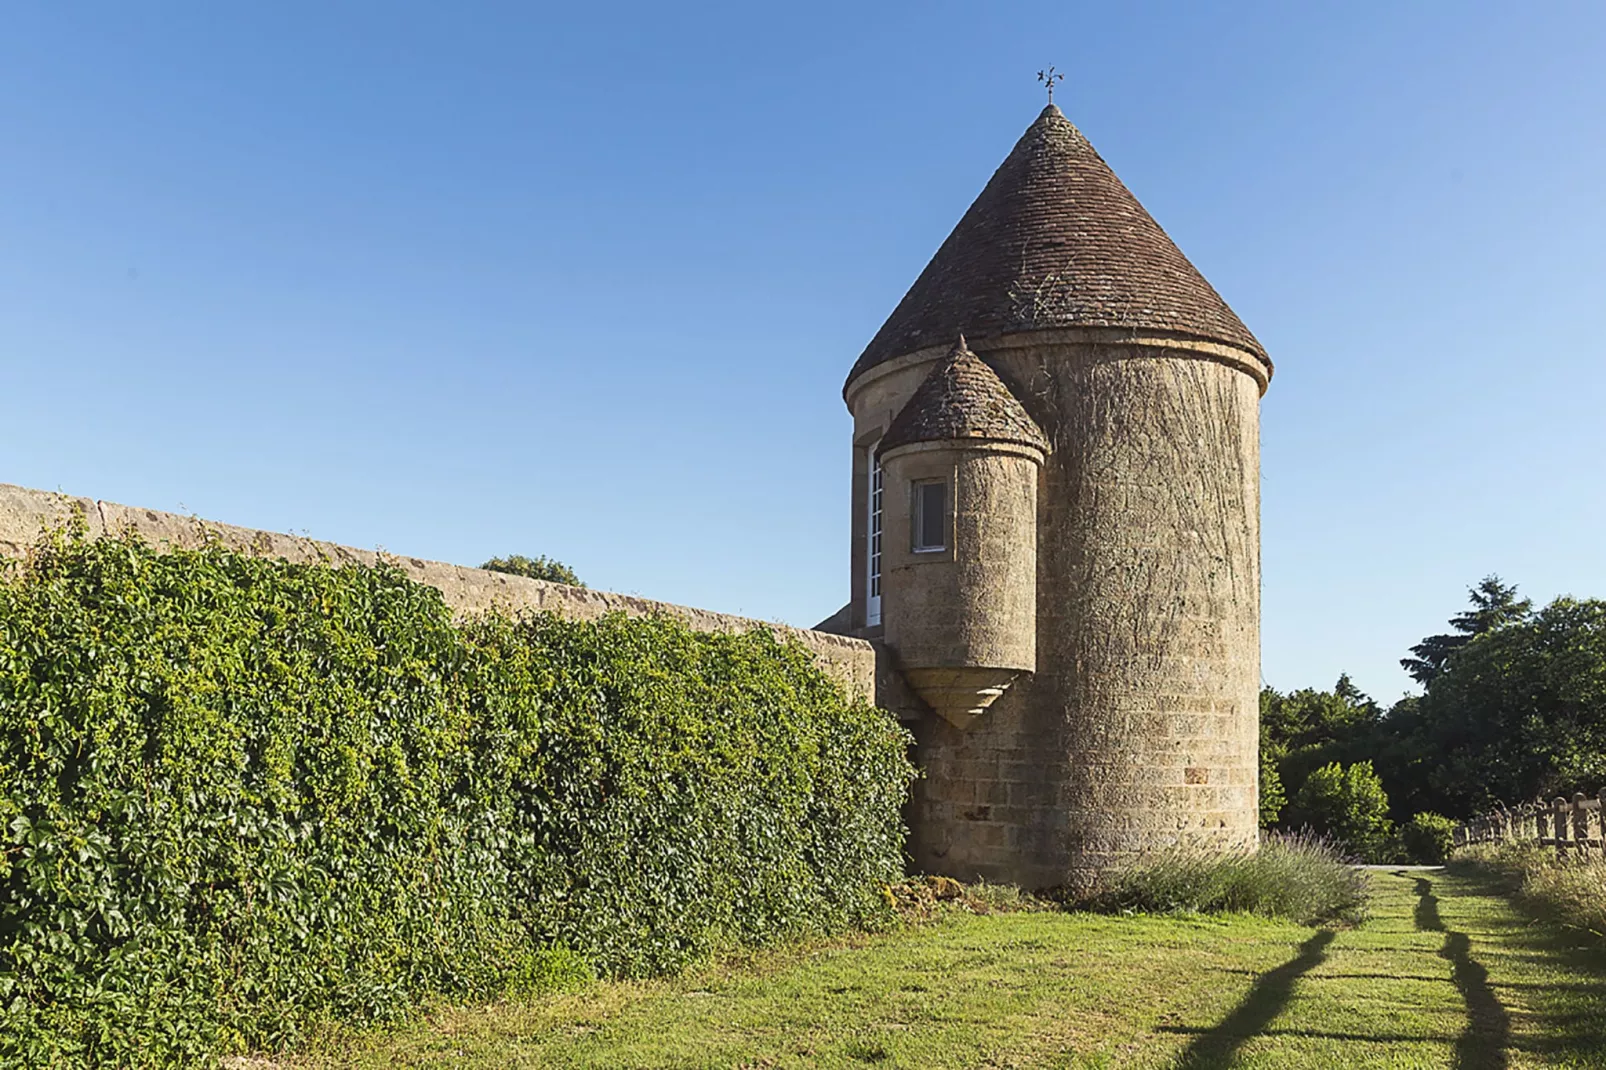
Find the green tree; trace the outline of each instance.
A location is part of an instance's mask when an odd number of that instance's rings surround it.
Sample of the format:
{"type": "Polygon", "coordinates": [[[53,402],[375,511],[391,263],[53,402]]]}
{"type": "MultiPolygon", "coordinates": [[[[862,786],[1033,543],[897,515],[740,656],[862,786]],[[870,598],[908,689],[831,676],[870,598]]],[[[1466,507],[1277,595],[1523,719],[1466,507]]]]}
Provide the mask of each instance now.
{"type": "Polygon", "coordinates": [[[1421,735],[1421,695],[1404,695],[1385,712],[1377,727],[1369,757],[1383,782],[1391,803],[1391,818],[1402,823],[1417,812],[1443,810],[1445,802],[1428,782],[1427,770],[1430,756],[1424,753],[1421,735]]]}
{"type": "Polygon", "coordinates": [[[1470,636],[1429,684],[1418,706],[1408,747],[1418,753],[1426,783],[1451,815],[1465,816],[1498,803],[1598,791],[1606,782],[1606,601],[1559,598],[1540,611],[1470,636]]]}
{"type": "Polygon", "coordinates": [[[1274,752],[1283,754],[1311,747],[1343,741],[1362,735],[1380,719],[1381,711],[1375,702],[1356,688],[1347,674],[1341,674],[1332,692],[1306,688],[1284,694],[1268,687],[1262,690],[1260,700],[1262,744],[1274,752]]]}
{"type": "Polygon", "coordinates": [[[505,557],[493,558],[481,565],[482,569],[516,575],[544,581],[580,587],[586,586],[570,567],[557,560],[543,556],[531,557],[516,554],[505,557]]]}
{"type": "Polygon", "coordinates": [[[1309,828],[1330,838],[1364,861],[1386,862],[1393,828],[1388,816],[1388,799],[1382,783],[1368,760],[1347,766],[1334,762],[1321,767],[1310,774],[1286,812],[1285,824],[1309,828]]]}
{"type": "Polygon", "coordinates": [[[1490,574],[1469,591],[1472,608],[1452,618],[1450,624],[1455,632],[1426,637],[1411,649],[1413,657],[1400,660],[1400,664],[1418,683],[1427,686],[1445,669],[1451,657],[1475,637],[1528,618],[1532,610],[1531,600],[1517,598],[1517,586],[1504,584],[1498,576],[1490,574]]]}
{"type": "Polygon", "coordinates": [[[1262,690],[1260,698],[1262,760],[1273,762],[1282,790],[1294,794],[1312,770],[1330,762],[1348,763],[1369,758],[1377,746],[1377,734],[1382,715],[1376,703],[1358,690],[1347,675],[1341,675],[1331,691],[1304,689],[1284,694],[1268,687],[1262,690]]]}
{"type": "MultiPolygon", "coordinates": [[[[1281,694],[1268,689],[1261,698],[1263,748],[1276,756],[1283,786],[1295,801],[1307,776],[1321,765],[1369,761],[1382,781],[1396,822],[1423,810],[1460,819],[1496,804],[1600,790],[1606,783],[1606,602],[1563,598],[1536,612],[1515,587],[1491,575],[1470,590],[1469,608],[1451,618],[1449,633],[1424,638],[1401,664],[1425,685],[1422,696],[1406,696],[1383,713],[1343,677],[1331,692],[1305,690],[1281,694]]],[[[1284,814],[1283,826],[1291,823],[1291,807],[1284,814]]]]}

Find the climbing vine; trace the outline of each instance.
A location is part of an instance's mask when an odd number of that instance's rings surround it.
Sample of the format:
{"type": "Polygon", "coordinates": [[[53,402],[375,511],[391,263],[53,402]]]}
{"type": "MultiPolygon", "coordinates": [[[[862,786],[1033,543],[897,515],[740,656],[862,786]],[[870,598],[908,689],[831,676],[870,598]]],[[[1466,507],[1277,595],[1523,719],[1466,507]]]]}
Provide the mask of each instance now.
{"type": "Polygon", "coordinates": [[[717,947],[868,923],[884,909],[876,891],[901,870],[900,808],[911,777],[904,732],[882,712],[843,693],[801,649],[766,633],[698,634],[674,619],[454,618],[437,592],[392,569],[288,564],[212,548],[160,553],[131,537],[93,541],[58,534],[0,579],[0,1061],[34,1065],[172,1063],[248,1048],[284,1048],[320,1019],[358,1021],[398,1017],[427,995],[482,998],[591,973],[643,975],[672,969],[717,947]]]}

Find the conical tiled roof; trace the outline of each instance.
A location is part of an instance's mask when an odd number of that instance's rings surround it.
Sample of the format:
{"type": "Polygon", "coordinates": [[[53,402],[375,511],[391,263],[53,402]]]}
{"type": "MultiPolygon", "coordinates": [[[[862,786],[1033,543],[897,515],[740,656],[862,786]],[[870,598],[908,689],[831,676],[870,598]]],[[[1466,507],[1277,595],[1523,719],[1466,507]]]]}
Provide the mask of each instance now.
{"type": "Polygon", "coordinates": [[[995,372],[968,348],[962,334],[946,358],[930,372],[891,423],[880,444],[878,454],[912,443],[964,439],[981,439],[1024,444],[1047,452],[1048,442],[1039,427],[995,372]]]}
{"type": "Polygon", "coordinates": [[[890,358],[941,342],[962,330],[975,338],[1045,328],[1081,326],[1150,328],[1185,332],[1237,346],[1264,358],[1262,346],[1105,163],[1080,131],[1051,103],[1031,125],[857,361],[848,379],[890,358]]]}

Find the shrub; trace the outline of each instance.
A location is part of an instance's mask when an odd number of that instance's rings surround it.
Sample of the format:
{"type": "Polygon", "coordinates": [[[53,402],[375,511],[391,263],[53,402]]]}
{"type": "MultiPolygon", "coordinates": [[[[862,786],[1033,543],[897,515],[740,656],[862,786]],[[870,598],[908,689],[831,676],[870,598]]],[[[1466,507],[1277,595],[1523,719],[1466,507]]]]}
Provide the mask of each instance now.
{"type": "Polygon", "coordinates": [[[1530,844],[1478,844],[1456,850],[1450,862],[1451,871],[1470,873],[1493,880],[1522,908],[1531,915],[1606,938],[1606,860],[1596,853],[1583,858],[1570,854],[1560,858],[1554,850],[1530,844]]]}
{"type": "Polygon", "coordinates": [[[559,561],[543,556],[533,558],[518,554],[491,559],[480,566],[483,570],[495,571],[550,582],[580,587],[586,586],[578,577],[573,569],[559,561]]]}
{"type": "Polygon", "coordinates": [[[1308,828],[1367,862],[1389,862],[1392,825],[1387,816],[1388,801],[1380,780],[1367,760],[1346,767],[1334,762],[1313,771],[1302,786],[1285,814],[1285,824],[1298,828],[1308,828]]]}
{"type": "Polygon", "coordinates": [[[0,585],[0,1064],[172,1063],[223,1050],[288,1045],[315,1020],[393,1018],[427,994],[477,999],[585,974],[640,975],[670,969],[719,946],[821,931],[884,917],[880,891],[901,869],[906,735],[887,715],[843,694],[800,648],[763,633],[701,634],[672,619],[453,618],[438,593],[389,568],[327,568],[251,558],[215,548],[160,554],[130,538],[87,543],[58,537],[0,585]]]}
{"type": "Polygon", "coordinates": [[[1103,911],[1182,912],[1242,912],[1286,918],[1305,924],[1334,920],[1358,920],[1364,911],[1367,876],[1349,864],[1330,843],[1309,835],[1268,834],[1258,851],[1221,854],[1175,851],[1146,856],[1116,871],[1101,890],[1078,905],[1103,911]]]}
{"type": "Polygon", "coordinates": [[[1453,838],[1456,822],[1445,816],[1429,812],[1419,812],[1398,830],[1401,848],[1406,860],[1416,863],[1437,865],[1446,862],[1453,845],[1453,838]]]}

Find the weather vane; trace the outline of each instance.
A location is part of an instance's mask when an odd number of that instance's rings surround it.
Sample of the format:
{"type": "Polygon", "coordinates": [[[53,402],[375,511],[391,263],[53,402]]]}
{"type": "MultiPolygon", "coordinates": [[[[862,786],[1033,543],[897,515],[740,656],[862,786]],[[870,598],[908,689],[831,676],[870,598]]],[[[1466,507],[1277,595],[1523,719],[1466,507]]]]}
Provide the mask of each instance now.
{"type": "Polygon", "coordinates": [[[1063,80],[1065,76],[1061,73],[1056,73],[1055,67],[1051,65],[1046,71],[1040,70],[1037,75],[1039,81],[1046,84],[1049,105],[1053,105],[1054,82],[1063,80]]]}

